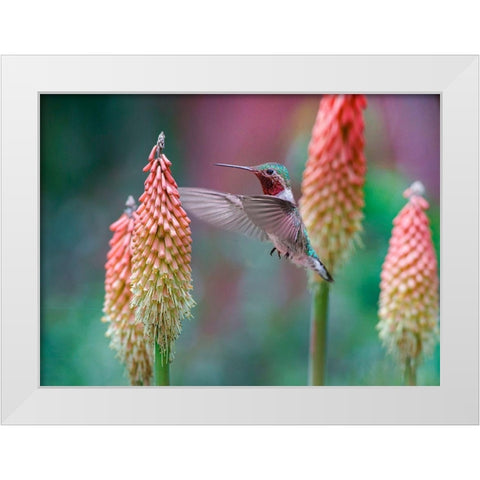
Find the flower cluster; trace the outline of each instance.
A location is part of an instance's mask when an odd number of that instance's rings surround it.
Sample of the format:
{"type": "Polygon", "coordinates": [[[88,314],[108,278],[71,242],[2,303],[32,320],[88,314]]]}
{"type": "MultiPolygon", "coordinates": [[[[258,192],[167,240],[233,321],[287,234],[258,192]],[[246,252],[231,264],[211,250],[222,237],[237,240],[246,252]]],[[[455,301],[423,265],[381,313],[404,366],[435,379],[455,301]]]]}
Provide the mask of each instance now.
{"type": "Polygon", "coordinates": [[[427,216],[425,212],[430,204],[423,198],[424,188],[420,182],[416,182],[403,193],[408,202],[393,221],[394,226],[387,255],[383,265],[381,276],[379,311],[380,320],[377,326],[380,338],[389,351],[396,354],[403,366],[417,365],[421,355],[431,351],[438,337],[439,285],[437,271],[437,263],[427,216]]]}
{"type": "Polygon", "coordinates": [[[126,367],[132,385],[149,385],[152,374],[152,350],[144,335],[143,324],[136,323],[134,311],[130,305],[132,295],[130,288],[131,260],[132,259],[131,240],[134,228],[136,206],[133,197],[129,196],[127,200],[125,210],[119,219],[110,226],[113,236],[109,243],[110,249],[107,255],[105,286],[105,298],[103,310],[104,316],[102,320],[109,323],[107,334],[111,341],[110,345],[116,352],[121,361],[126,367]]]}
{"type": "Polygon", "coordinates": [[[364,95],[324,95],[321,100],[308,150],[308,158],[302,181],[302,196],[300,200],[301,214],[311,239],[313,248],[331,271],[347,257],[361,228],[361,222],[363,218],[364,195],[363,188],[366,170],[366,163],[364,155],[364,127],[363,110],[366,106],[366,99],[364,95]]]}
{"type": "Polygon", "coordinates": [[[173,178],[170,169],[171,163],[163,152],[165,138],[162,132],[149,157],[149,162],[143,170],[150,172],[145,182],[145,191],[139,199],[141,203],[137,210],[133,240],[132,274],[131,279],[133,296],[132,301],[137,321],[144,324],[146,334],[159,345],[161,356],[171,360],[174,342],[181,331],[181,320],[191,316],[190,311],[194,304],[190,291],[192,287],[191,278],[191,241],[190,221],[181,205],[177,184],[173,178]]]}

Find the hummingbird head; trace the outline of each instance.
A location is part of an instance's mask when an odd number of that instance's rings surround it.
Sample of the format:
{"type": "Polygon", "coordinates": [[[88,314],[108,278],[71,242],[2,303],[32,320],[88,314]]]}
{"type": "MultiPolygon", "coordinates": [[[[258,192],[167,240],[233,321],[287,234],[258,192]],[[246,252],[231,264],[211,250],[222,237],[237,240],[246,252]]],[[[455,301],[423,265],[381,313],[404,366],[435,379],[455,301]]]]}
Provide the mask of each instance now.
{"type": "Polygon", "coordinates": [[[283,165],[270,162],[259,165],[250,167],[244,166],[224,164],[215,164],[219,166],[229,167],[242,169],[250,171],[255,174],[261,183],[264,194],[276,196],[284,192],[291,192],[291,186],[290,179],[287,168],[283,165]]]}

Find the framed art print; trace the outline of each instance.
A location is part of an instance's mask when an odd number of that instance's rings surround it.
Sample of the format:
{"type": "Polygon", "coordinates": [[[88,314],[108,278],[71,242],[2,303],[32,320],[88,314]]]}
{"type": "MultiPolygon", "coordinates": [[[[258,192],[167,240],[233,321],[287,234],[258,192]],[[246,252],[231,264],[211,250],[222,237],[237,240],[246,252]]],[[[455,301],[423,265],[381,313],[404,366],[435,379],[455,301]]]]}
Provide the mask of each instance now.
{"type": "Polygon", "coordinates": [[[15,424],[478,424],[478,57],[466,56],[8,56],[2,58],[2,423],[15,424]]]}

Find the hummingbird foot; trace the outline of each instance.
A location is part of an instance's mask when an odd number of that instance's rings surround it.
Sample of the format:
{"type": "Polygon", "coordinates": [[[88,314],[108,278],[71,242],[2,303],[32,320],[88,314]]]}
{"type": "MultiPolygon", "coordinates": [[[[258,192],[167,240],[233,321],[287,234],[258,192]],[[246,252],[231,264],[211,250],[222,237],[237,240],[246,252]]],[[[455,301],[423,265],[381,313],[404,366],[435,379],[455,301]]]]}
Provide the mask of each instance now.
{"type": "MultiPolygon", "coordinates": [[[[275,247],[270,251],[270,257],[276,250],[277,252],[278,258],[281,259],[282,257],[282,255],[279,250],[275,247]]],[[[286,252],[283,256],[283,257],[288,259],[290,257],[290,253],[288,252],[286,252]]]]}

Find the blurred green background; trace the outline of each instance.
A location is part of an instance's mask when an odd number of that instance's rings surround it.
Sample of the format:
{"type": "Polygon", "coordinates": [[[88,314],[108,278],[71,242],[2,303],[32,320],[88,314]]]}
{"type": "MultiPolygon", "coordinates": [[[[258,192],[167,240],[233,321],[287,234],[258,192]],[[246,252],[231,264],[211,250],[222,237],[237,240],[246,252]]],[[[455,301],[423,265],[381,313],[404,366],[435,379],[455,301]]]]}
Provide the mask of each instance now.
{"type": "MultiPolygon", "coordinates": [[[[248,173],[212,166],[216,162],[252,165],[268,161],[284,162],[290,171],[297,200],[311,132],[321,95],[41,95],[41,386],[129,385],[123,367],[116,359],[105,335],[107,325],[101,322],[104,290],[104,264],[111,233],[107,227],[121,215],[128,194],[138,199],[142,192],[148,155],[162,129],[166,134],[166,155],[172,162],[172,172],[179,186],[197,186],[244,194],[261,193],[259,181],[248,173]]],[[[176,344],[176,356],[171,368],[171,385],[307,385],[310,300],[305,272],[289,263],[268,255],[270,245],[215,229],[192,218],[194,295],[197,305],[176,344]]],[[[402,371],[382,347],[376,331],[380,270],[388,248],[393,219],[406,202],[401,193],[416,179],[426,185],[433,239],[439,257],[440,139],[440,100],[438,95],[369,95],[365,118],[366,157],[368,170],[365,188],[364,248],[358,248],[345,266],[336,272],[336,281],[331,290],[328,335],[327,385],[402,385],[402,371]]],[[[418,370],[418,384],[439,385],[439,345],[418,370]]]]}

